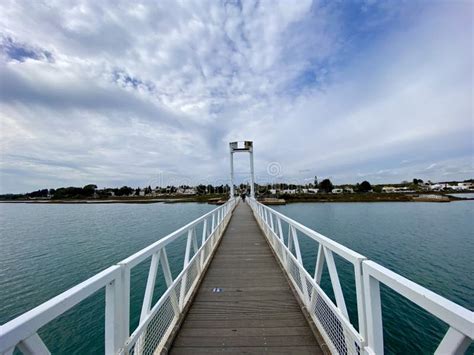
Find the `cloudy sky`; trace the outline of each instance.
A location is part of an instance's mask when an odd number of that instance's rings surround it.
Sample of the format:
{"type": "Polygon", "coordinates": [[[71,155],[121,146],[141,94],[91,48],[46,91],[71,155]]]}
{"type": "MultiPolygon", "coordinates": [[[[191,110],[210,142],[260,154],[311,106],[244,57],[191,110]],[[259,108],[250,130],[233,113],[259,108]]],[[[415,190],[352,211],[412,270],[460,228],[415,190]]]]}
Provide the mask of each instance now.
{"type": "MultiPolygon", "coordinates": [[[[314,176],[329,177],[337,183],[367,180],[371,182],[395,182],[416,177],[435,180],[474,178],[473,57],[473,1],[467,1],[278,1],[39,1],[0,1],[0,193],[29,191],[44,187],[77,186],[93,183],[102,186],[225,183],[228,176],[228,141],[254,140],[257,181],[265,182],[277,179],[303,181],[314,176]]],[[[247,157],[241,155],[236,169],[244,178],[247,157]]]]}

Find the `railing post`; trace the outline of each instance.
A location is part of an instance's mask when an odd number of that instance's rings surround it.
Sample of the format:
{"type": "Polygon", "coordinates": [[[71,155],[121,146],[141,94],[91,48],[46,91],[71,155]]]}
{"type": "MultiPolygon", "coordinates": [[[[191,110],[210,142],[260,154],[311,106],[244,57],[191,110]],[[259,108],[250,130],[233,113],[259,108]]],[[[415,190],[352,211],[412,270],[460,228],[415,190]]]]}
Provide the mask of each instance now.
{"type": "Polygon", "coordinates": [[[273,216],[271,212],[269,214],[270,219],[270,223],[271,231],[274,232],[274,227],[273,216]]]}
{"type": "MultiPolygon", "coordinates": [[[[171,287],[172,283],[173,283],[173,279],[169,265],[166,250],[167,249],[163,248],[161,250],[161,256],[160,258],[164,276],[167,288],[171,287]]],[[[179,305],[179,301],[176,294],[175,290],[172,291],[171,298],[172,306],[176,317],[179,317],[180,312],[179,305]]]]}
{"type": "Polygon", "coordinates": [[[144,295],[139,324],[143,323],[147,317],[149,312],[150,312],[156,280],[157,270],[158,272],[159,261],[161,253],[159,249],[157,252],[152,255],[146,286],[144,295]]]}
{"type": "MultiPolygon", "coordinates": [[[[325,260],[323,248],[323,246],[320,242],[318,249],[316,261],[314,274],[314,278],[313,278],[316,284],[320,285],[323,269],[325,260]]],[[[314,308],[316,304],[317,296],[316,289],[313,289],[311,296],[311,309],[315,309],[314,308]]]]}
{"type": "Polygon", "coordinates": [[[285,268],[287,264],[287,256],[285,247],[284,242],[283,232],[281,222],[281,220],[279,216],[276,216],[277,220],[277,225],[280,242],[282,246],[282,254],[281,252],[282,258],[282,262],[284,266],[285,268]]]}
{"type": "MultiPolygon", "coordinates": [[[[206,218],[203,223],[202,238],[201,242],[201,246],[202,248],[205,244],[207,237],[207,218],[206,218]]],[[[205,254],[205,248],[203,248],[201,254],[201,259],[200,257],[201,270],[204,264],[205,254]]]]}
{"type": "Polygon", "coordinates": [[[363,339],[363,347],[367,342],[367,335],[366,314],[364,298],[363,276],[362,263],[363,259],[359,259],[354,265],[355,283],[356,290],[357,312],[358,316],[359,332],[363,339]]]}
{"type": "Polygon", "coordinates": [[[301,269],[305,270],[304,269],[303,261],[299,244],[297,233],[295,227],[291,226],[291,234],[290,239],[292,237],[295,248],[296,258],[299,264],[300,264],[298,268],[299,270],[301,285],[301,290],[304,296],[304,302],[307,308],[310,300],[309,298],[306,280],[305,274],[304,273],[301,269]]]}
{"type": "Polygon", "coordinates": [[[123,326],[123,344],[129,338],[130,332],[130,273],[131,275],[129,265],[119,264],[121,266],[122,296],[122,303],[121,308],[122,306],[123,326]]]}
{"type": "Polygon", "coordinates": [[[458,331],[454,328],[450,327],[433,355],[442,355],[447,354],[460,355],[464,355],[471,343],[471,339],[458,331]]]}
{"type": "Polygon", "coordinates": [[[266,208],[262,209],[264,210],[264,229],[267,234],[268,232],[268,217],[267,210],[266,208]]]}
{"type": "Polygon", "coordinates": [[[384,354],[383,333],[382,312],[381,308],[380,291],[379,281],[372,277],[365,269],[363,264],[363,279],[364,295],[366,316],[367,336],[367,345],[372,353],[379,354],[384,354]]]}
{"type": "MultiPolygon", "coordinates": [[[[25,355],[49,355],[51,354],[49,350],[37,333],[36,333],[18,343],[17,348],[25,355]]],[[[6,352],[1,353],[5,355],[13,354],[15,348],[12,348],[6,352]]]]}
{"type": "Polygon", "coordinates": [[[326,263],[328,269],[332,287],[335,295],[336,301],[337,306],[343,315],[349,320],[347,309],[345,303],[344,297],[340,283],[332,251],[327,248],[323,246],[323,250],[325,255],[326,263]]]}
{"type": "MultiPolygon", "coordinates": [[[[186,247],[184,260],[183,265],[183,270],[186,268],[189,262],[190,257],[192,240],[193,236],[193,230],[192,228],[188,230],[186,247]]],[[[185,299],[186,295],[187,273],[186,271],[182,278],[181,285],[179,303],[180,310],[182,311],[184,307],[185,299]]]]}
{"type": "Polygon", "coordinates": [[[281,221],[280,217],[277,216],[277,224],[279,237],[282,242],[284,240],[283,236],[282,225],[281,226],[281,221]]]}
{"type": "Polygon", "coordinates": [[[122,296],[123,294],[121,277],[119,276],[106,285],[105,310],[105,354],[110,355],[117,353],[124,344],[123,334],[125,333],[123,330],[123,304],[122,296]]]}

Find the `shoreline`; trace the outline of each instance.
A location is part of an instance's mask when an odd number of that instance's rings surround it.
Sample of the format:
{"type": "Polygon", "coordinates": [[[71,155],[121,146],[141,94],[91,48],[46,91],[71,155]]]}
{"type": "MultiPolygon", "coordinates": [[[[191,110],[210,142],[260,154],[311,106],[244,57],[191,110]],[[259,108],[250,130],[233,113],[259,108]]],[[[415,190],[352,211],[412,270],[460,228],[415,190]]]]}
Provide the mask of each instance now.
{"type": "MultiPolygon", "coordinates": [[[[409,195],[384,196],[376,195],[341,195],[331,196],[326,195],[318,197],[308,196],[294,196],[285,199],[285,204],[300,203],[342,203],[393,202],[424,202],[445,203],[459,201],[473,201],[474,197],[465,198],[461,198],[449,195],[442,195],[447,197],[447,199],[414,198],[409,195]]],[[[211,197],[207,198],[203,197],[188,197],[186,198],[156,198],[134,199],[92,199],[50,200],[0,200],[0,203],[21,204],[117,204],[121,203],[128,204],[175,203],[212,203],[215,197],[211,197]]]]}

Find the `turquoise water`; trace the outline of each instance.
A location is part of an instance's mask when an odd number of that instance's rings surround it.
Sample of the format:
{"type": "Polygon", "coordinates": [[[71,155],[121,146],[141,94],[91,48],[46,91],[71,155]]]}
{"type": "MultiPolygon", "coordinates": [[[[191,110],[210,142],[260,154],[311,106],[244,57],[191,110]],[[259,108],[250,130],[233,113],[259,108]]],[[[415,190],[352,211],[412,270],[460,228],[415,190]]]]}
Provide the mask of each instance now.
{"type": "MultiPolygon", "coordinates": [[[[212,209],[210,205],[189,203],[183,204],[169,204],[58,205],[0,204],[0,324],[5,322],[43,302],[135,252],[212,209]]],[[[311,203],[277,206],[276,209],[377,262],[469,309],[474,309],[474,282],[471,274],[474,270],[473,260],[474,201],[450,203],[311,203]]],[[[432,352],[446,330],[446,326],[392,292],[382,288],[383,312],[387,353],[411,354],[432,352]]],[[[104,293],[99,292],[40,331],[41,335],[54,354],[87,354],[103,352],[104,293]]],[[[149,263],[143,263],[132,271],[132,328],[136,325],[149,263]]],[[[353,276],[349,264],[340,259],[336,260],[351,318],[356,324],[353,276]]],[[[172,271],[175,276],[182,264],[183,243],[178,243],[168,251],[172,271]]],[[[301,239],[306,268],[313,271],[316,248],[310,240],[301,239]]],[[[323,286],[331,295],[327,275],[323,276],[323,286]]],[[[156,293],[162,290],[160,281],[156,293]]]]}
{"type": "MultiPolygon", "coordinates": [[[[471,275],[474,271],[474,201],[461,201],[449,203],[318,203],[303,203],[278,206],[275,209],[313,229],[364,255],[368,258],[471,310],[474,310],[474,279],[471,275]]],[[[448,327],[424,311],[382,285],[382,295],[385,349],[386,353],[401,354],[424,354],[433,353],[446,331],[448,327]]],[[[354,275],[350,264],[337,257],[336,262],[352,322],[357,323],[354,283],[354,275]]],[[[310,272],[314,271],[316,252],[316,244],[307,238],[301,238],[301,246],[305,266],[310,272]]],[[[324,290],[332,294],[326,269],[322,282],[324,290]]],[[[468,353],[473,354],[474,346],[471,346],[468,353]]]]}

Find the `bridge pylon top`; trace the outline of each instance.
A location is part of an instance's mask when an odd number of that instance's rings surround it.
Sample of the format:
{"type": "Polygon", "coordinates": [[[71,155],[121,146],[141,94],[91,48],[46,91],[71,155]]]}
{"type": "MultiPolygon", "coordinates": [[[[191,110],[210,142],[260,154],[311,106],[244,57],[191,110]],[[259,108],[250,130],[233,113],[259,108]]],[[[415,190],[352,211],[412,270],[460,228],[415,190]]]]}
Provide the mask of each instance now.
{"type": "Polygon", "coordinates": [[[234,196],[234,170],[233,157],[234,153],[245,152],[250,153],[250,178],[251,182],[250,187],[250,194],[253,199],[255,197],[254,186],[255,181],[254,172],[253,147],[253,141],[236,141],[229,143],[230,153],[230,197],[233,198],[234,196]]]}

